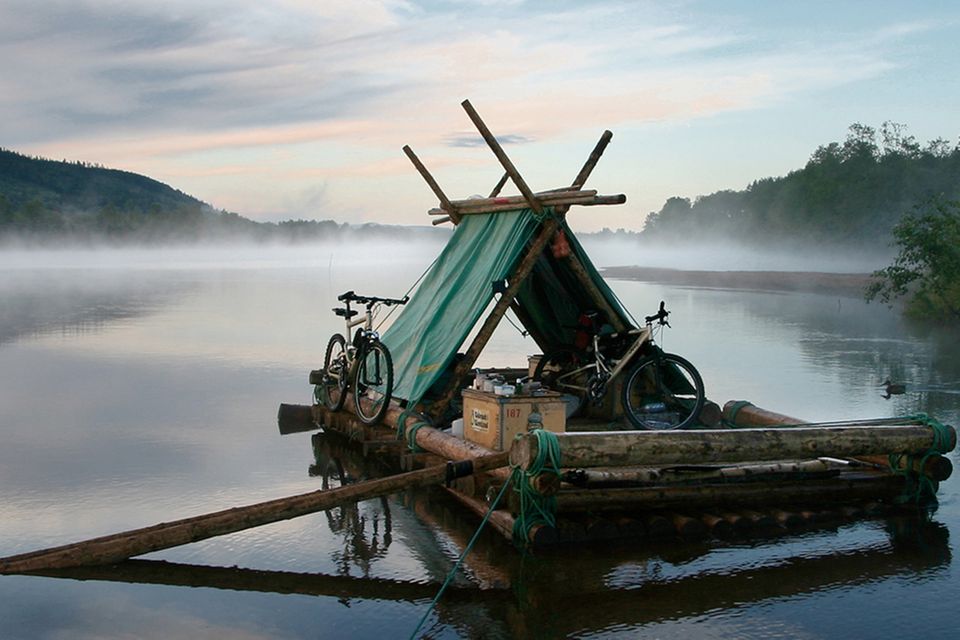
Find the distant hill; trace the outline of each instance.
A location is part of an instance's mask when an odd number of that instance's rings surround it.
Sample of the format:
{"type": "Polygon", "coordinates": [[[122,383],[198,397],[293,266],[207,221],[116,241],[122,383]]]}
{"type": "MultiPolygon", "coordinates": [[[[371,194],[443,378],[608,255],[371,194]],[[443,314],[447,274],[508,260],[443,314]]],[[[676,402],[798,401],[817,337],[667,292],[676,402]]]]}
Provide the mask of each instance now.
{"type": "Polygon", "coordinates": [[[0,148],[0,240],[46,244],[69,242],[151,243],[156,242],[201,242],[214,240],[301,241],[336,238],[355,232],[366,238],[437,237],[449,232],[439,229],[368,224],[356,227],[331,221],[293,220],[276,223],[260,223],[231,212],[216,210],[209,205],[167,185],[139,174],[82,163],[30,157],[0,148]]]}
{"type": "Polygon", "coordinates": [[[29,157],[12,151],[0,149],[0,197],[4,198],[7,207],[20,210],[30,202],[36,202],[49,209],[55,209],[67,214],[89,212],[111,207],[124,211],[131,210],[147,212],[156,209],[175,209],[181,207],[204,208],[207,204],[156,180],[134,173],[77,162],[58,161],[29,157]]]}

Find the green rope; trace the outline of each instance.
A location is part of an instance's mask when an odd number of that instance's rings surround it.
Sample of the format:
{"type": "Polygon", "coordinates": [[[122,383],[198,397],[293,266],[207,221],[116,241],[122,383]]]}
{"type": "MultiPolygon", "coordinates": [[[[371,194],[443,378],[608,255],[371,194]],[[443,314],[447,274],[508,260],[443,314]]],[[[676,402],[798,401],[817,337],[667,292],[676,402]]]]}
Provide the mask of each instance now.
{"type": "Polygon", "coordinates": [[[748,401],[736,401],[731,407],[730,413],[730,417],[726,420],[723,421],[728,424],[728,426],[734,427],[738,425],[736,425],[736,417],[740,410],[748,406],[755,406],[748,401]]]}
{"type": "MultiPolygon", "coordinates": [[[[905,478],[904,492],[894,501],[901,505],[912,501],[918,504],[926,500],[935,501],[939,483],[923,474],[922,470],[927,460],[933,456],[945,454],[952,450],[954,442],[954,428],[943,424],[934,418],[924,413],[919,413],[878,419],[856,420],[763,425],[769,428],[823,427],[855,425],[876,426],[899,424],[920,424],[931,428],[933,435],[933,441],[926,452],[916,455],[901,453],[889,454],[888,459],[890,471],[905,478]],[[917,467],[922,471],[918,473],[913,471],[914,463],[918,460],[917,467]]],[[[735,423],[737,412],[751,404],[745,400],[733,404],[728,426],[735,428],[743,426],[735,423]]]]}
{"type": "Polygon", "coordinates": [[[534,219],[538,222],[542,223],[549,219],[560,219],[555,213],[554,207],[542,207],[542,213],[538,214],[534,209],[530,209],[534,219]]]}
{"type": "Polygon", "coordinates": [[[418,624],[410,636],[411,639],[416,638],[419,631],[428,617],[435,607],[444,592],[452,582],[462,562],[472,549],[485,525],[510,485],[512,478],[509,478],[491,504],[487,512],[484,516],[479,526],[468,543],[466,547],[449,573],[446,579],[418,624]]]}
{"type": "Polygon", "coordinates": [[[556,434],[542,429],[536,429],[530,432],[536,436],[538,443],[537,457],[526,471],[517,466],[513,467],[510,478],[514,486],[514,491],[520,495],[520,509],[513,526],[513,540],[518,547],[525,548],[528,544],[528,536],[531,529],[536,525],[556,526],[557,501],[555,496],[544,496],[533,487],[531,480],[545,472],[560,475],[560,445],[556,434]]]}
{"type": "Polygon", "coordinates": [[[423,427],[429,427],[430,425],[425,422],[421,421],[416,423],[407,430],[407,445],[409,450],[414,453],[422,453],[424,450],[416,442],[416,434],[419,429],[423,427]]]}
{"type": "Polygon", "coordinates": [[[412,407],[403,411],[398,418],[396,426],[396,440],[403,440],[405,435],[405,425],[407,418],[415,413],[412,407]]]}
{"type": "Polygon", "coordinates": [[[929,501],[936,502],[936,494],[939,488],[939,482],[924,474],[923,470],[928,460],[932,457],[945,454],[952,450],[953,438],[953,428],[940,422],[924,413],[920,413],[905,417],[912,421],[930,427],[933,433],[933,440],[927,451],[920,455],[900,454],[889,454],[888,461],[892,472],[905,478],[904,492],[894,501],[899,504],[913,503],[920,504],[929,501]],[[918,471],[914,471],[915,465],[918,471]]]}

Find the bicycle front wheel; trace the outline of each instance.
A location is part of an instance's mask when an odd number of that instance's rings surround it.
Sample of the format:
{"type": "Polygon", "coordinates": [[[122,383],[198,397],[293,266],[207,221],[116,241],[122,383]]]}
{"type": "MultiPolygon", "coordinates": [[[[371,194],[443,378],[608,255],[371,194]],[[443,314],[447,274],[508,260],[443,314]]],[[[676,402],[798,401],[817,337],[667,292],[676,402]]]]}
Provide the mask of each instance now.
{"type": "Polygon", "coordinates": [[[320,386],[319,394],[326,407],[332,411],[339,411],[344,405],[348,383],[349,370],[345,339],[341,334],[335,334],[329,339],[325,357],[323,375],[320,386]]]}
{"type": "Polygon", "coordinates": [[[705,401],[704,385],[700,374],[690,362],[674,354],[662,353],[641,360],[628,372],[623,386],[622,397],[624,412],[629,422],[638,429],[653,430],[671,430],[687,428],[695,423],[705,401]]]}
{"type": "Polygon", "coordinates": [[[366,345],[361,355],[356,374],[354,388],[354,399],[357,416],[366,424],[373,424],[381,421],[385,415],[389,407],[393,386],[393,374],[392,359],[388,349],[384,344],[378,341],[374,341],[366,345]]]}

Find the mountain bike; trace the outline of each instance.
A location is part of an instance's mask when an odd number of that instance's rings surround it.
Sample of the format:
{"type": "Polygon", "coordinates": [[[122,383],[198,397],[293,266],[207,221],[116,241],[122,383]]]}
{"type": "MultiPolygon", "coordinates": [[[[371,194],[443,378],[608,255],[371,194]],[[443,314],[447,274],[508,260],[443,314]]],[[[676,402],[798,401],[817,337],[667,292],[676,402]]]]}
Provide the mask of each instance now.
{"type": "Polygon", "coordinates": [[[381,306],[404,305],[410,298],[395,299],[356,295],[353,291],[347,291],[336,298],[345,305],[333,309],[334,313],[345,319],[345,336],[338,333],[332,336],[327,345],[323,369],[310,378],[317,386],[317,397],[332,411],[339,411],[344,405],[348,387],[352,387],[354,407],[360,420],[367,424],[380,423],[388,409],[393,388],[393,370],[391,353],[380,340],[379,333],[373,329],[373,320],[381,306]],[[352,301],[365,306],[365,312],[361,318],[353,319],[360,311],[351,308],[352,301]],[[361,325],[359,329],[351,336],[351,330],[361,325]]]}
{"type": "Polygon", "coordinates": [[[684,429],[695,423],[705,401],[704,385],[700,374],[690,362],[678,355],[663,352],[654,342],[654,328],[668,327],[666,305],[661,301],[658,313],[645,317],[646,327],[616,334],[607,324],[595,331],[590,316],[581,324],[591,328],[586,348],[560,350],[543,356],[534,371],[533,379],[557,391],[576,396],[583,403],[600,404],[607,394],[611,383],[620,376],[624,376],[621,397],[624,413],[630,424],[638,429],[653,430],[684,429]]]}

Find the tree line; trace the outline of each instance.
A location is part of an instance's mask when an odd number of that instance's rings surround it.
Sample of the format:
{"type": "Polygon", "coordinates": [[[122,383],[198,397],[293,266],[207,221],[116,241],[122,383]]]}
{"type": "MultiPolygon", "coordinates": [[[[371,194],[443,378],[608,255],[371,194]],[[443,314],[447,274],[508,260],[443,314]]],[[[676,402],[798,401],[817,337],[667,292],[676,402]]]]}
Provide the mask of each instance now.
{"type": "Polygon", "coordinates": [[[746,244],[800,244],[811,243],[864,248],[885,247],[893,240],[892,231],[903,215],[919,203],[933,199],[952,200],[960,198],[960,145],[938,138],[922,145],[899,123],[885,122],[878,130],[859,123],[851,125],[846,140],[819,146],[805,166],[782,177],[770,177],[753,181],[744,191],[724,190],[694,198],[676,197],[669,198],[661,209],[648,215],[641,235],[650,240],[696,241],[736,239],[746,244]]]}

